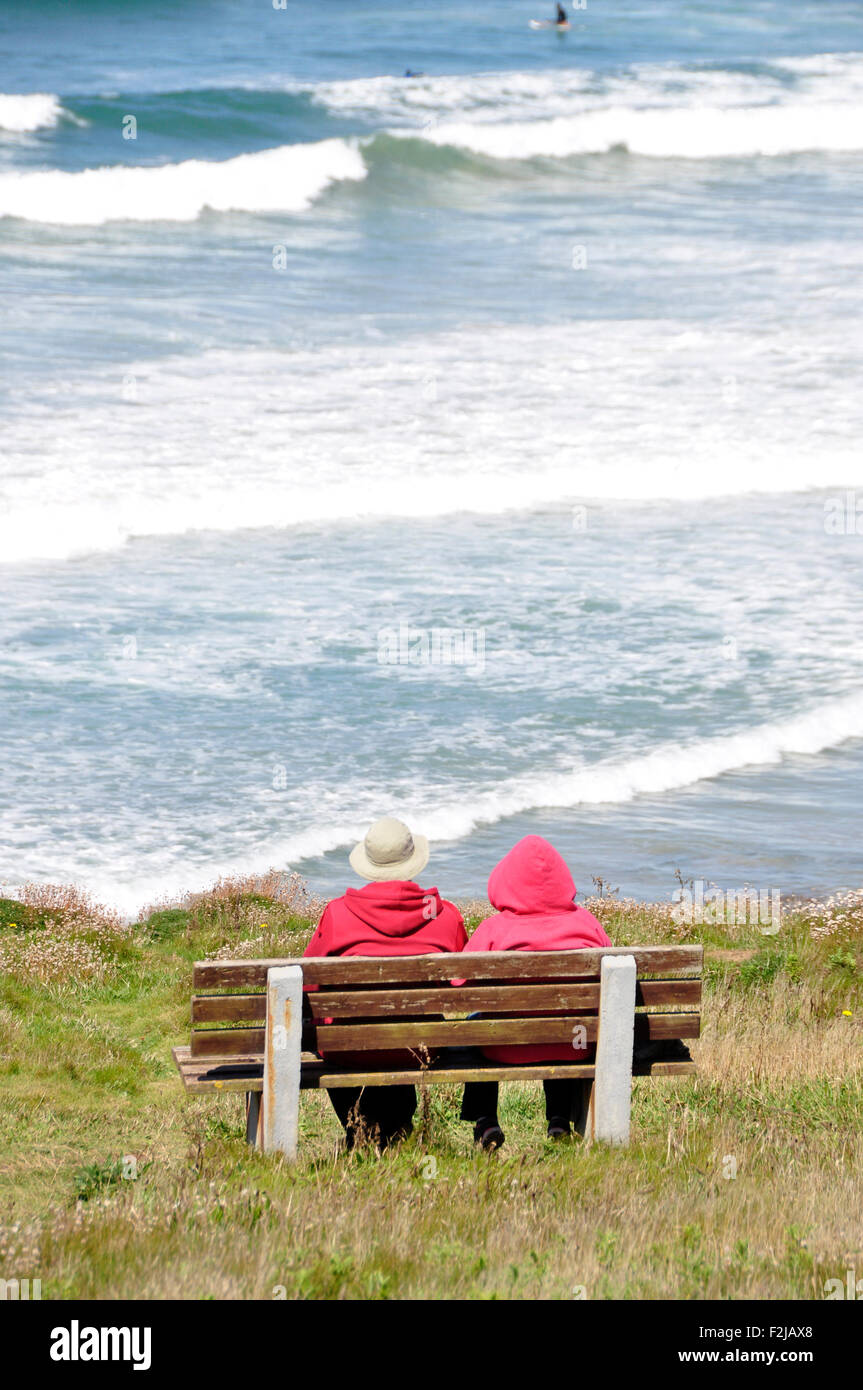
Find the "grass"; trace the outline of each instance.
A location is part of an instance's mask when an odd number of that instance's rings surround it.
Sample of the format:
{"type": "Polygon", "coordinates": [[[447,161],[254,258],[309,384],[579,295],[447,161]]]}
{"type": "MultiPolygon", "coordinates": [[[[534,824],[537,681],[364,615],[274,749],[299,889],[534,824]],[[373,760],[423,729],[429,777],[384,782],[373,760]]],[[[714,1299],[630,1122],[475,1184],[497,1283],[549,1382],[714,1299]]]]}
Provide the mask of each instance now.
{"type": "MultiPolygon", "coordinates": [[[[679,927],[664,908],[603,898],[593,903],[616,943],[703,939],[707,950],[704,1032],[694,1048],[698,1077],[634,1084],[633,1143],[626,1151],[546,1143],[538,1084],[503,1086],[501,1116],[508,1142],[499,1155],[477,1154],[458,1115],[458,1087],[429,1087],[412,1140],[382,1155],[366,1150],[347,1155],[326,1097],[307,1092],[302,1101],[300,1160],[294,1167],[246,1148],[239,1097],[186,1097],[174,1070],[169,1047],[187,1039],[192,961],[205,956],[299,954],[319,906],[295,883],[277,877],[224,883],[179,904],[159,904],[131,929],[70,890],[25,890],[20,901],[0,900],[0,1071],[5,1101],[0,1119],[0,1278],[41,1278],[43,1298],[346,1298],[351,1299],[822,1298],[826,1280],[863,1272],[863,1049],[863,907],[802,904],[771,938],[754,927],[679,927]]],[[[470,904],[474,923],[488,907],[470,904]]]]}

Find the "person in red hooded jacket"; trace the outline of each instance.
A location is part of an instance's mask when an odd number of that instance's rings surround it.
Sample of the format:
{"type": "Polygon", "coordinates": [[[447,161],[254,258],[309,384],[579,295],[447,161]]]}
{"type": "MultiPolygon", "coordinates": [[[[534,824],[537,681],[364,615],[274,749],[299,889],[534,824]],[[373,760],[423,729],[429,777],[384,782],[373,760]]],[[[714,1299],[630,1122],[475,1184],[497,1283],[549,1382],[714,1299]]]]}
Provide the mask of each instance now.
{"type": "MultiPolygon", "coordinates": [[[[461,951],[467,940],[462,917],[453,904],[441,898],[436,888],[422,889],[413,879],[425,868],[429,857],[428,841],[392,817],[377,821],[348,857],[353,870],[369,882],[361,889],[348,888],[344,895],[328,903],[304,954],[308,956],[399,956],[461,951]]],[[[345,1130],[349,1148],[362,1128],[377,1135],[382,1146],[410,1134],[417,1100],[414,1085],[332,1089],[327,1092],[345,1130]]],[[[345,1053],[327,1057],[336,1066],[368,1065],[414,1066],[417,1059],[399,1054],[364,1054],[353,1057],[345,1053]]]]}
{"type": "MultiPolygon", "coordinates": [[[[611,941],[601,924],[590,912],[575,903],[576,887],[567,865],[556,849],[540,836],[530,835],[520,840],[496,866],[488,881],[489,900],[497,912],[482,922],[466,945],[465,951],[548,951],[610,946],[611,941]]],[[[498,1148],[505,1140],[497,1118],[498,1086],[496,1082],[466,1083],[461,1118],[475,1123],[474,1139],[486,1149],[498,1148]]],[[[561,1138],[570,1133],[570,1120],[581,1100],[581,1081],[561,1079],[544,1081],[548,1133],[551,1138],[561,1138]]],[[[578,1062],[588,1056],[588,1049],[579,1050],[565,1044],[488,1047],[482,1050],[487,1058],[509,1064],[551,1061],[578,1062]]]]}

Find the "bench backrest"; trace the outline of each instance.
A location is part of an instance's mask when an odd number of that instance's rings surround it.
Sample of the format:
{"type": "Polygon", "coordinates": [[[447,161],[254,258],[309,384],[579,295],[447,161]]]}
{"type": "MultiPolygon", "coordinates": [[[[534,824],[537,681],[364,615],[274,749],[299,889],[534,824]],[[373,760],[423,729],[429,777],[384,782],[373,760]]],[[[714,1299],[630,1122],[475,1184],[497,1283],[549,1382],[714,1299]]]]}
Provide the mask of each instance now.
{"type": "Polygon", "coordinates": [[[315,1027],[308,1044],[330,1053],[411,1049],[422,1063],[424,1050],[446,1046],[480,1046],[533,1043],[572,1043],[577,1024],[584,1028],[578,1039],[596,1042],[600,988],[600,962],[604,955],[634,955],[637,965],[635,1038],[640,1041],[698,1037],[700,1031],[703,949],[700,945],[660,945],[549,952],[499,952],[390,957],[339,957],[197,962],[194,968],[191,1057],[259,1058],[264,1054],[268,970],[274,966],[301,965],[304,984],[318,986],[306,994],[306,1006],[315,1027]],[[440,1016],[475,1012],[506,1017],[461,1020],[440,1016]],[[466,979],[459,989],[450,985],[452,978],[466,979]]]}

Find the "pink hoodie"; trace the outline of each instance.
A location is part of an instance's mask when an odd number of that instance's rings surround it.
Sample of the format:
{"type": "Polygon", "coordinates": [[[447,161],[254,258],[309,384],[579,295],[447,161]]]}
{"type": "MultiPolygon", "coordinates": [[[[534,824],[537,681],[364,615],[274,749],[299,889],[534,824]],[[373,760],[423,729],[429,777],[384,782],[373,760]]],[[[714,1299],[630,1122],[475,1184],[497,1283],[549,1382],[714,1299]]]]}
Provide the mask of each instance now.
{"type": "MultiPolygon", "coordinates": [[[[564,860],[551,844],[541,837],[531,834],[518,842],[493,870],[488,883],[489,900],[498,911],[479,926],[464,948],[465,952],[484,951],[550,951],[608,946],[612,944],[600,922],[587,910],[575,904],[576,887],[564,860]]],[[[548,1061],[579,1062],[589,1053],[562,1044],[487,1047],[482,1051],[488,1059],[508,1063],[526,1063],[548,1061]]]]}

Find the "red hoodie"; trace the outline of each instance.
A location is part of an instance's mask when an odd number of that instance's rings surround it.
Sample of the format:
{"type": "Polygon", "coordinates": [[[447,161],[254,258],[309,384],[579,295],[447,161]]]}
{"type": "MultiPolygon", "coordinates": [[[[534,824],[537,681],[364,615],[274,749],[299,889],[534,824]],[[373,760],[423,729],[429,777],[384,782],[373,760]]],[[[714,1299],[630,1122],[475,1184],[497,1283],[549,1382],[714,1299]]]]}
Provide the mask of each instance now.
{"type": "MultiPolygon", "coordinates": [[[[424,891],[414,881],[393,881],[366,884],[362,889],[349,888],[344,895],[328,904],[303,956],[408,956],[462,951],[467,940],[462,917],[453,904],[441,898],[436,887],[424,891]]],[[[417,1059],[410,1053],[394,1051],[370,1054],[328,1054],[329,1060],[343,1066],[417,1066],[417,1059]]]]}
{"type": "Polygon", "coordinates": [[[349,888],[343,896],[330,902],[326,908],[304,954],[308,956],[348,955],[383,956],[415,955],[462,951],[467,939],[462,918],[454,905],[442,899],[436,888],[424,890],[411,880],[370,883],[359,889],[349,888]]]}
{"type": "MultiPolygon", "coordinates": [[[[587,910],[575,904],[576,887],[564,860],[551,844],[541,837],[530,835],[518,842],[493,870],[488,883],[489,900],[498,912],[482,923],[467,943],[464,951],[551,951],[608,946],[612,944],[600,922],[587,910]]],[[[505,1063],[525,1063],[549,1061],[578,1062],[589,1053],[562,1044],[487,1047],[483,1051],[487,1058],[505,1063]]]]}

